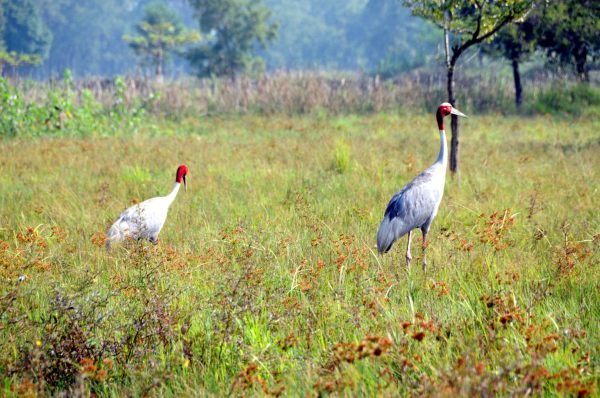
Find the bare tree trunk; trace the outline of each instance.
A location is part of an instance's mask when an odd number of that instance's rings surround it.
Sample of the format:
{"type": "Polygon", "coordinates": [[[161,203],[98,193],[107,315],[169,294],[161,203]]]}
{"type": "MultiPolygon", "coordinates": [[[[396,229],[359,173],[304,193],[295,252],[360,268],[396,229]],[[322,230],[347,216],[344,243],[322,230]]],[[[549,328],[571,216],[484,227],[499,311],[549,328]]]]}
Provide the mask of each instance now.
{"type": "MultiPolygon", "coordinates": [[[[447,70],[447,87],[448,101],[456,108],[456,100],[454,94],[454,67],[459,54],[454,53],[451,58],[450,52],[449,37],[449,32],[447,28],[450,16],[447,11],[444,14],[444,45],[447,70]]],[[[450,169],[453,175],[458,171],[458,155],[459,133],[458,117],[452,114],[451,119],[451,132],[450,169]]]]}
{"type": "Polygon", "coordinates": [[[444,11],[444,45],[445,55],[446,65],[449,69],[451,60],[450,58],[450,54],[449,33],[448,29],[449,19],[449,15],[448,11],[444,11]]]}
{"type": "Polygon", "coordinates": [[[514,80],[515,90],[515,102],[517,110],[521,110],[523,99],[521,79],[520,75],[518,59],[514,58],[512,61],[513,76],[514,80]]]}
{"type": "MultiPolygon", "coordinates": [[[[457,115],[451,115],[451,134],[450,157],[450,170],[453,174],[457,173],[458,169],[458,157],[459,135],[459,123],[457,115]]],[[[448,68],[447,75],[447,83],[448,101],[453,107],[457,107],[457,103],[456,99],[454,95],[454,64],[450,64],[448,68]]]]}
{"type": "Polygon", "coordinates": [[[163,63],[164,57],[162,51],[158,50],[155,61],[155,78],[158,83],[162,83],[163,81],[163,63]]]}
{"type": "Polygon", "coordinates": [[[589,75],[587,65],[587,58],[588,52],[586,46],[581,46],[576,53],[575,58],[577,77],[577,79],[581,82],[589,83],[589,75]]]}

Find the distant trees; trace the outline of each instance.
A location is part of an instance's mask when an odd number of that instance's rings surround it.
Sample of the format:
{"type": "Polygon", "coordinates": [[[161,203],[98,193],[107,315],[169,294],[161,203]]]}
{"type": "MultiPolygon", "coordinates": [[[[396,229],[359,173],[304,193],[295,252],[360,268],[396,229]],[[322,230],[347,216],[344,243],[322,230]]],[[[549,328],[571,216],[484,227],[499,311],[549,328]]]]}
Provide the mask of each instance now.
{"type": "Polygon", "coordinates": [[[524,61],[535,51],[536,47],[535,24],[533,18],[529,18],[518,23],[513,23],[506,26],[502,29],[488,45],[484,47],[485,51],[493,56],[503,57],[510,61],[512,69],[515,89],[515,104],[517,109],[521,108],[523,101],[523,91],[519,66],[524,61]]]}
{"type": "MultiPolygon", "coordinates": [[[[366,0],[265,0],[266,5],[272,10],[273,19],[282,26],[278,31],[277,38],[269,47],[268,51],[261,51],[271,68],[280,68],[302,70],[327,69],[331,70],[352,69],[371,62],[364,59],[365,53],[362,39],[363,27],[358,20],[365,8],[366,0]]],[[[402,24],[402,21],[395,20],[393,25],[402,24]]]]}
{"type": "Polygon", "coordinates": [[[577,76],[578,80],[585,82],[589,81],[589,61],[593,55],[597,55],[600,51],[600,0],[553,0],[544,6],[542,19],[537,26],[538,43],[541,48],[545,49],[549,58],[556,60],[565,65],[573,65],[577,76]]]}
{"type": "Polygon", "coordinates": [[[270,21],[271,14],[269,9],[259,0],[190,0],[202,32],[206,35],[205,41],[189,51],[188,58],[195,67],[200,76],[223,75],[234,78],[237,73],[247,69],[261,60],[254,54],[257,47],[265,48],[276,37],[277,25],[270,21]]]}
{"type": "MultiPolygon", "coordinates": [[[[448,0],[440,2],[439,0],[404,0],[405,4],[412,9],[413,13],[435,23],[444,30],[444,45],[446,57],[447,83],[448,102],[457,107],[455,94],[454,73],[458,59],[470,48],[492,37],[507,24],[524,16],[531,8],[534,0],[506,0],[502,1],[490,0],[448,0]]],[[[452,114],[452,130],[450,160],[450,171],[455,174],[458,170],[459,125],[457,117],[452,114]]]]}
{"type": "Polygon", "coordinates": [[[177,53],[184,45],[193,43],[200,40],[200,36],[199,32],[186,29],[177,13],[165,5],[160,3],[153,3],[145,7],[143,18],[141,22],[137,24],[135,28],[137,36],[125,35],[124,39],[141,59],[143,63],[152,65],[155,71],[155,75],[158,79],[162,79],[165,61],[167,61],[171,55],[177,53]]]}
{"type": "Polygon", "coordinates": [[[2,16],[0,20],[0,27],[2,30],[2,47],[0,50],[0,64],[8,64],[12,66],[14,70],[22,65],[32,65],[40,63],[43,58],[47,56],[52,39],[51,33],[48,29],[43,20],[39,8],[33,0],[13,0],[6,2],[4,1],[0,3],[2,16]]]}
{"type": "Polygon", "coordinates": [[[232,76],[250,70],[259,71],[265,68],[345,70],[361,70],[387,77],[413,69],[434,64],[431,60],[447,48],[445,63],[449,84],[448,99],[455,102],[454,74],[461,56],[481,43],[496,56],[506,57],[512,66],[516,89],[515,100],[518,106],[524,101],[519,68],[533,50],[545,53],[550,63],[570,72],[580,81],[589,81],[589,72],[600,59],[600,0],[255,0],[0,0],[0,65],[11,65],[13,71],[30,73],[36,77],[61,76],[65,69],[71,69],[75,76],[96,75],[110,76],[134,72],[136,58],[152,68],[155,74],[163,75],[166,61],[179,70],[189,67],[183,63],[189,61],[199,76],[220,75],[232,76]],[[189,30],[196,23],[204,37],[183,57],[178,57],[192,40],[189,30]],[[522,16],[534,1],[537,5],[523,20],[522,16]],[[447,46],[440,46],[444,27],[447,46]],[[514,27],[509,21],[520,20],[514,27]],[[22,67],[40,63],[37,67],[22,67]]]}
{"type": "Polygon", "coordinates": [[[44,76],[62,76],[64,69],[71,69],[76,76],[89,75],[97,75],[112,76],[116,74],[128,72],[131,65],[135,65],[134,56],[122,38],[137,16],[137,9],[135,5],[145,1],[129,0],[35,0],[46,24],[51,31],[53,39],[49,53],[41,66],[39,73],[44,76]]]}
{"type": "Polygon", "coordinates": [[[360,49],[360,64],[368,70],[380,74],[384,77],[392,76],[425,65],[428,60],[432,60],[436,54],[437,40],[435,36],[436,28],[411,14],[410,10],[397,0],[369,0],[356,20],[351,26],[348,36],[355,49],[360,49]]]}
{"type": "Polygon", "coordinates": [[[5,24],[4,12],[5,0],[0,0],[0,50],[4,50],[4,41],[3,39],[5,24]]]}
{"type": "Polygon", "coordinates": [[[37,55],[43,57],[47,55],[52,39],[51,33],[43,21],[40,10],[33,0],[12,0],[4,3],[3,7],[5,24],[3,35],[3,40],[7,51],[13,51],[20,54],[24,54],[37,55]]]}

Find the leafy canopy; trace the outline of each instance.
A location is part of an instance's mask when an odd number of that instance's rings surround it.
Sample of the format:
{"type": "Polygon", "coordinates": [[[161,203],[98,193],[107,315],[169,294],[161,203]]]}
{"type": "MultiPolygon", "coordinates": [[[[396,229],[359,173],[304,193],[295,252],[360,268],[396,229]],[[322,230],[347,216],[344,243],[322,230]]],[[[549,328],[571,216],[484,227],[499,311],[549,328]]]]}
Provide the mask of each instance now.
{"type": "Polygon", "coordinates": [[[11,1],[0,3],[0,9],[3,15],[1,21],[3,25],[2,38],[6,50],[10,53],[33,55],[44,58],[48,55],[49,48],[52,41],[52,37],[51,33],[44,22],[39,8],[33,0],[23,0],[15,1],[11,1]]]}
{"type": "Polygon", "coordinates": [[[156,75],[161,76],[165,60],[172,54],[177,52],[183,45],[193,43],[200,40],[200,33],[196,31],[190,31],[185,29],[178,15],[172,10],[166,6],[160,3],[154,3],[145,8],[144,16],[142,21],[136,25],[137,36],[124,35],[124,39],[141,59],[144,63],[153,65],[156,69],[156,75]]]}
{"type": "Polygon", "coordinates": [[[436,35],[439,31],[436,27],[411,14],[410,10],[397,0],[369,0],[357,20],[353,25],[350,37],[355,50],[361,58],[362,66],[378,73],[386,77],[424,65],[435,56],[438,42],[436,35]]]}
{"type": "Polygon", "coordinates": [[[454,64],[462,52],[473,45],[480,43],[490,38],[508,23],[524,17],[533,5],[534,0],[406,0],[405,4],[412,9],[414,14],[431,21],[440,27],[447,30],[453,34],[452,45],[453,53],[450,64],[454,64]]]}
{"type": "Polygon", "coordinates": [[[510,24],[501,29],[498,33],[485,49],[488,54],[495,56],[501,56],[507,59],[521,62],[535,51],[535,46],[536,42],[533,21],[528,20],[521,23],[515,24],[510,24]]]}
{"type": "Polygon", "coordinates": [[[223,75],[234,77],[237,72],[244,71],[261,59],[254,54],[258,48],[266,48],[271,41],[276,37],[277,24],[270,22],[271,12],[260,0],[190,0],[200,25],[201,31],[207,34],[207,40],[189,52],[188,57],[197,70],[200,76],[223,75]]]}
{"type": "Polygon", "coordinates": [[[589,58],[600,54],[600,2],[596,0],[555,0],[547,4],[543,11],[542,21],[537,25],[538,39],[539,45],[546,50],[549,56],[556,59],[561,63],[567,65],[574,65],[579,79],[588,81],[588,64],[589,58]]]}

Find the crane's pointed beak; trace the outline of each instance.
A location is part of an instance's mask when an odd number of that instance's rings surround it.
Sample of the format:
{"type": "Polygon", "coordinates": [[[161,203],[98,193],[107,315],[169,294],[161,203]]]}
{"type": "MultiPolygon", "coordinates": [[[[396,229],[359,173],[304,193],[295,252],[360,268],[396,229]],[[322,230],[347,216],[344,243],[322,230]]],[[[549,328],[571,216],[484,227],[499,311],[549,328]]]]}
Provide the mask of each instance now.
{"type": "Polygon", "coordinates": [[[185,192],[187,192],[187,188],[186,177],[184,174],[183,179],[183,180],[185,192]]]}
{"type": "Polygon", "coordinates": [[[451,113],[452,114],[462,117],[468,118],[467,116],[458,110],[454,108],[452,108],[451,113]]]}

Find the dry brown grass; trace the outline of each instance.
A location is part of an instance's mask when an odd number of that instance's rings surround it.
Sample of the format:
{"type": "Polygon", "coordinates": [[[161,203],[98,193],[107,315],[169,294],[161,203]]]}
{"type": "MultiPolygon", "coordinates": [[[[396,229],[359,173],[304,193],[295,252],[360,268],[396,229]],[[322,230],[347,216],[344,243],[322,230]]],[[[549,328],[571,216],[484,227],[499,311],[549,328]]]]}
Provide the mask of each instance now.
{"type": "MultiPolygon", "coordinates": [[[[302,114],[325,112],[329,114],[368,113],[406,109],[433,109],[445,96],[446,83],[443,71],[430,72],[411,72],[389,80],[383,80],[376,76],[357,74],[295,72],[291,73],[278,72],[253,79],[242,75],[234,81],[230,79],[204,79],[184,78],[159,85],[149,80],[134,78],[125,78],[125,102],[131,106],[142,103],[150,112],[173,116],[221,113],[302,114]]],[[[505,111],[513,108],[513,90],[511,77],[496,71],[491,71],[474,76],[459,75],[457,80],[458,98],[462,108],[478,112],[505,111]]],[[[113,106],[118,99],[114,81],[109,79],[89,79],[73,82],[76,102],[82,102],[82,91],[88,90],[97,101],[105,107],[113,106]]],[[[20,84],[27,101],[44,102],[48,92],[62,85],[61,80],[39,84],[20,84]]],[[[525,80],[527,98],[534,99],[541,90],[548,87],[548,80],[544,78],[525,80]]]]}

